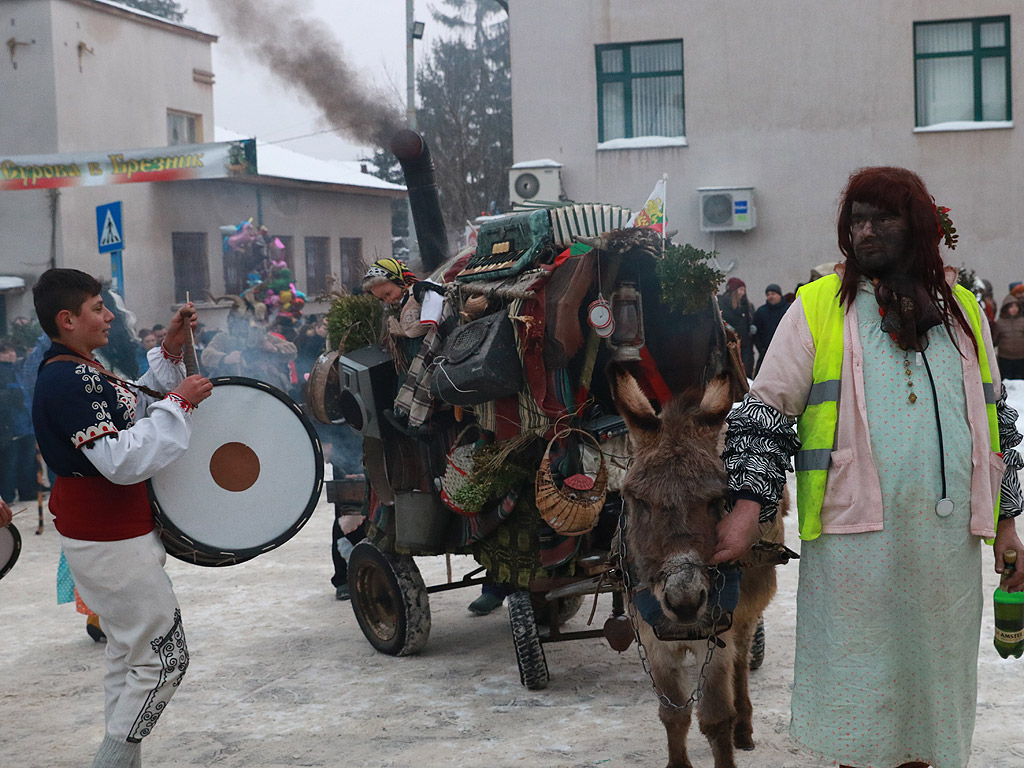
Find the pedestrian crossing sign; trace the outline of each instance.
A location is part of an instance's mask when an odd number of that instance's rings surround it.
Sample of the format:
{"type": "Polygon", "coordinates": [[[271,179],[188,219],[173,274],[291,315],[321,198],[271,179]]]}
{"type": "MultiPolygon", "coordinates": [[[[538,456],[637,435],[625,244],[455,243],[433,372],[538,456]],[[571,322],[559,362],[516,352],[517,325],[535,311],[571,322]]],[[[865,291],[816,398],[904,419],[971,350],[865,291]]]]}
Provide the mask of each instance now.
{"type": "Polygon", "coordinates": [[[122,207],[121,200],[96,207],[96,217],[99,254],[123,250],[122,207]]]}

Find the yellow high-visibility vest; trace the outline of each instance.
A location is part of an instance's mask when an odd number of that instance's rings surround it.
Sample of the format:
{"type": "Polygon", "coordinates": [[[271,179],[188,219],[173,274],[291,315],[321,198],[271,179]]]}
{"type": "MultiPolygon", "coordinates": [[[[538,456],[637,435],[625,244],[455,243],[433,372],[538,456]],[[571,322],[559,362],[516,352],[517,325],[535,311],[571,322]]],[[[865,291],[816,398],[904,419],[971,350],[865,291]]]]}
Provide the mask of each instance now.
{"type": "MultiPolygon", "coordinates": [[[[821,510],[838,420],[838,404],[842,369],[845,309],[838,297],[841,281],[839,275],[831,274],[801,287],[799,294],[815,347],[811,389],[805,409],[796,424],[801,446],[795,457],[797,488],[799,537],[803,540],[814,540],[821,534],[821,510]]],[[[982,334],[980,308],[973,294],[958,284],[954,286],[954,295],[965,312],[977,344],[992,450],[999,453],[999,438],[995,391],[982,334]]],[[[998,521],[999,497],[997,493],[994,514],[998,521]]]]}

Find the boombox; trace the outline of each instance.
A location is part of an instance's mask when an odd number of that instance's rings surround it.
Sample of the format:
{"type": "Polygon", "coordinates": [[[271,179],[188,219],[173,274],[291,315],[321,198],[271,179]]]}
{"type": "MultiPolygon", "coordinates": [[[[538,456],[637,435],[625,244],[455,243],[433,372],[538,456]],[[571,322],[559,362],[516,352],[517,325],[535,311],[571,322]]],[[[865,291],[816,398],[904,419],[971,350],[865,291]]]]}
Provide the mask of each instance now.
{"type": "Polygon", "coordinates": [[[397,387],[397,377],[392,356],[388,350],[377,344],[352,351],[340,357],[338,363],[341,393],[339,407],[347,423],[364,437],[382,438],[383,410],[392,407],[397,387]]]}

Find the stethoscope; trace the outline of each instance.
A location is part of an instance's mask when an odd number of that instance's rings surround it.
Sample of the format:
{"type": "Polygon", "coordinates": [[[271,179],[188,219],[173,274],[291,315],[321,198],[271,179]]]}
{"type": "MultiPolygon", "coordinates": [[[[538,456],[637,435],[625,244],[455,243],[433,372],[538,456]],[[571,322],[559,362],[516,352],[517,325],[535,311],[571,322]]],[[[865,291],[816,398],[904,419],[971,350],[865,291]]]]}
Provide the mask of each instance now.
{"type": "Polygon", "coordinates": [[[942,431],[940,413],[937,400],[937,392],[926,354],[922,351],[917,353],[923,361],[925,367],[933,397],[933,401],[939,446],[940,467],[942,480],[942,495],[935,506],[935,512],[940,517],[948,517],[954,510],[954,502],[947,496],[947,488],[943,438],[942,431]]]}

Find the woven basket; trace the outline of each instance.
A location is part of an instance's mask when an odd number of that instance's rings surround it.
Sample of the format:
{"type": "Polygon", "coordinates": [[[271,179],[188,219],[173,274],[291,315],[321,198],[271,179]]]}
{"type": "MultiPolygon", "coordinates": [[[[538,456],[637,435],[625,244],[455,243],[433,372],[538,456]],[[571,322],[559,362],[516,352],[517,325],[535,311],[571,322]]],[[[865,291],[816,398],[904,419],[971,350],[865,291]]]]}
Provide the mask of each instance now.
{"type": "Polygon", "coordinates": [[[454,501],[454,497],[458,490],[470,481],[474,469],[477,447],[474,441],[465,445],[460,445],[463,438],[470,429],[478,429],[477,424],[470,424],[461,431],[453,442],[453,446],[447,456],[445,472],[441,481],[441,498],[445,505],[458,514],[469,517],[474,516],[478,513],[465,511],[454,501]]]}
{"type": "Polygon", "coordinates": [[[587,490],[574,490],[568,487],[559,487],[553,479],[550,463],[550,451],[555,441],[566,437],[573,432],[585,437],[600,448],[595,438],[582,430],[567,428],[557,432],[548,444],[536,476],[535,489],[535,502],[541,517],[554,531],[565,536],[577,536],[587,533],[595,527],[606,495],[607,475],[603,455],[593,487],[587,490]]]}

